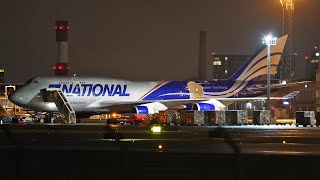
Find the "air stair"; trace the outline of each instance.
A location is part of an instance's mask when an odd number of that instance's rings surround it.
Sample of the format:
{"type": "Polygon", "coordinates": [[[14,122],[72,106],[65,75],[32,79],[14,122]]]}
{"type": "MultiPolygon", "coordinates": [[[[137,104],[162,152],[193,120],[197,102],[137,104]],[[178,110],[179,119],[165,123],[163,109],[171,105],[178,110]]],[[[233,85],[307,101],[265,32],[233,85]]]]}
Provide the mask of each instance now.
{"type": "Polygon", "coordinates": [[[64,95],[61,91],[62,90],[52,90],[48,91],[45,89],[42,90],[42,96],[44,97],[44,101],[49,102],[54,102],[56,105],[59,111],[64,117],[63,119],[67,121],[62,121],[62,123],[68,122],[69,123],[76,123],[76,116],[75,112],[66,99],[64,95]]]}

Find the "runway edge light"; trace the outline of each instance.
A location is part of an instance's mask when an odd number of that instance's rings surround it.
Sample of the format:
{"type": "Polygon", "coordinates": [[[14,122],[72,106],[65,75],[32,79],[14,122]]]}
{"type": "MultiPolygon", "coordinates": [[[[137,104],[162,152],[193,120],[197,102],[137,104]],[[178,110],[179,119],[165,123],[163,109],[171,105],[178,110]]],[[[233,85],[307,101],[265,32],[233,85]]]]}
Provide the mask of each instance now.
{"type": "Polygon", "coordinates": [[[156,133],[160,133],[162,129],[161,130],[161,126],[152,126],[151,129],[152,132],[156,133]]]}

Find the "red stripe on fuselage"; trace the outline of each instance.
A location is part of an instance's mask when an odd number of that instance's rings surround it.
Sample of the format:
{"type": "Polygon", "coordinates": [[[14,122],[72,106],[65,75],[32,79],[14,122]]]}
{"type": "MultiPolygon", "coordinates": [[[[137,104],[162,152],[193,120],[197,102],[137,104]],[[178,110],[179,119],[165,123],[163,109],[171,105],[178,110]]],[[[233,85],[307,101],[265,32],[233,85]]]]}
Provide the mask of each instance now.
{"type": "Polygon", "coordinates": [[[140,98],[138,99],[141,100],[146,96],[156,89],[157,88],[158,88],[163,85],[163,84],[169,82],[167,81],[162,81],[159,83],[145,94],[140,98]]]}

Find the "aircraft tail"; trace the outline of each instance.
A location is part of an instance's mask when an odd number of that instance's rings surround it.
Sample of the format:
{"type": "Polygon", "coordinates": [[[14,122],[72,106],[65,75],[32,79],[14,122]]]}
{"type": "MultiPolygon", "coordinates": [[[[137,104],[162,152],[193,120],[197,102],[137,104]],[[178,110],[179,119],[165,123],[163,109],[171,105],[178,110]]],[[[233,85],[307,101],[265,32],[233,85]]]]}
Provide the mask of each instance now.
{"type": "MultiPolygon", "coordinates": [[[[268,50],[266,45],[265,45],[260,49],[242,65],[240,69],[233,74],[229,79],[230,80],[237,81],[262,80],[266,80],[267,78],[267,55],[268,50]]],[[[277,67],[280,61],[282,53],[288,37],[288,35],[284,35],[276,41],[276,45],[274,45],[270,46],[270,72],[271,80],[273,76],[274,77],[277,71],[277,67]]]]}

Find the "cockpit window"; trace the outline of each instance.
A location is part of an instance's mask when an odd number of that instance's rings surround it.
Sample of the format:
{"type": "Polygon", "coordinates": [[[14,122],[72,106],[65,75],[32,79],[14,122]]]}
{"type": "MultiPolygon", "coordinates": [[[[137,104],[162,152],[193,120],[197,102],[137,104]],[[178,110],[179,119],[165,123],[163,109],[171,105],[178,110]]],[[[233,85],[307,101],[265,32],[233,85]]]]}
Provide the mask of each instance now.
{"type": "Polygon", "coordinates": [[[26,85],[32,83],[37,83],[39,82],[35,79],[37,78],[32,78],[28,80],[25,84],[26,85]]]}

